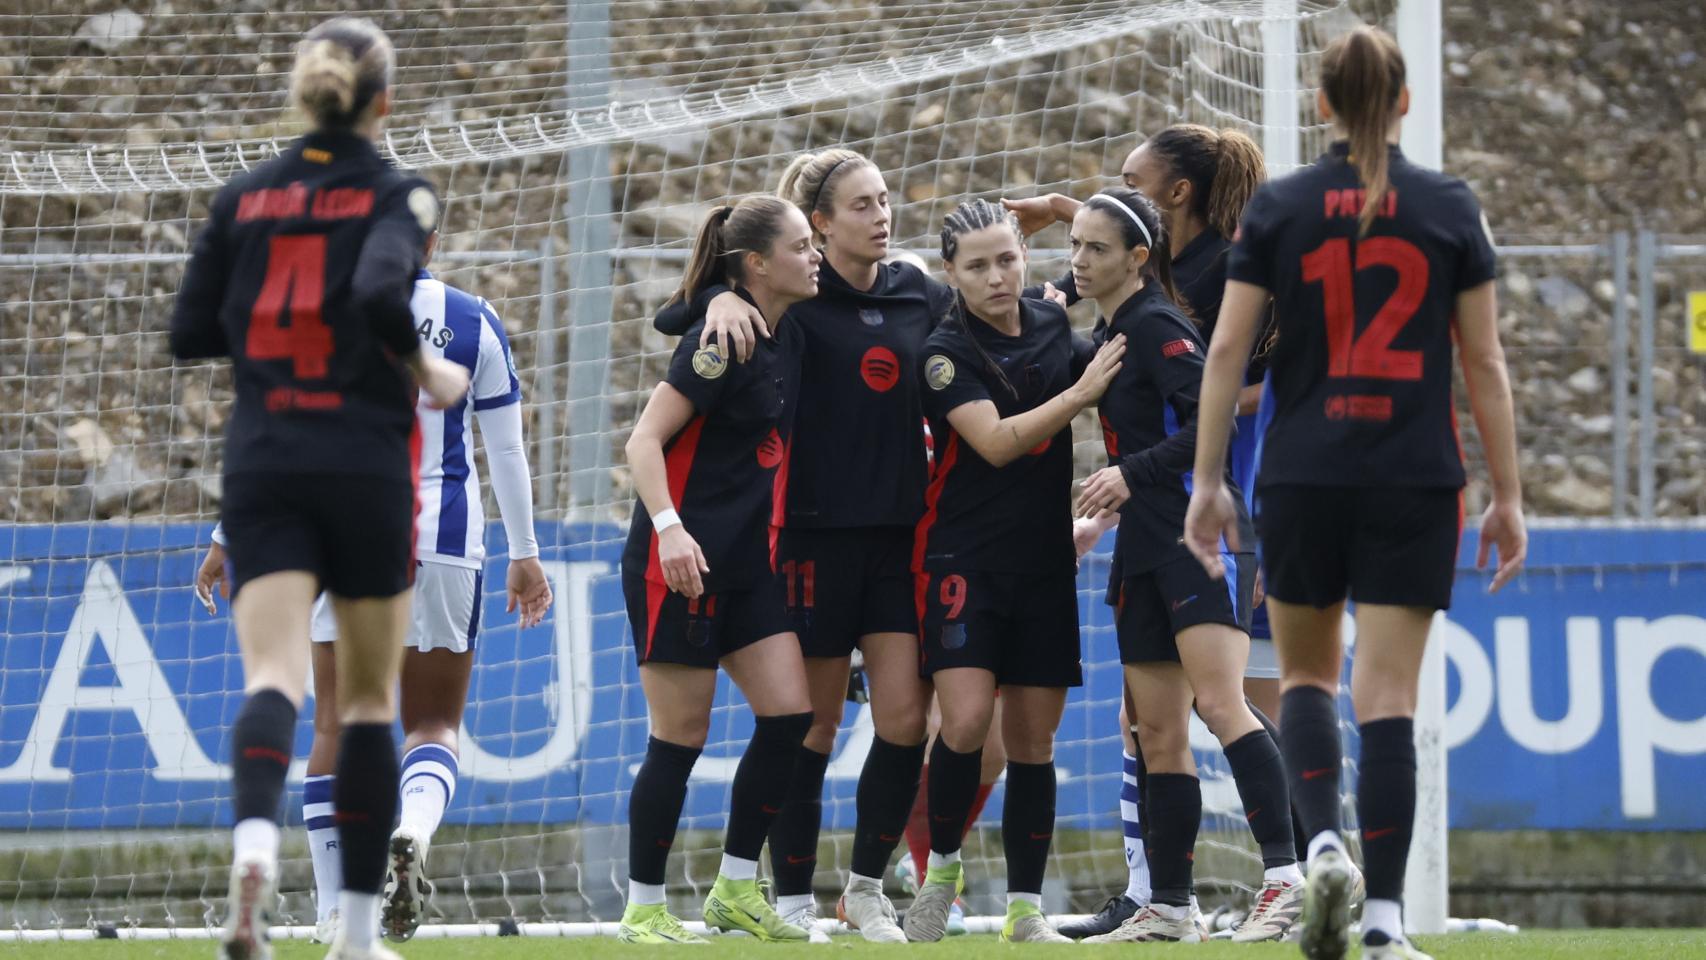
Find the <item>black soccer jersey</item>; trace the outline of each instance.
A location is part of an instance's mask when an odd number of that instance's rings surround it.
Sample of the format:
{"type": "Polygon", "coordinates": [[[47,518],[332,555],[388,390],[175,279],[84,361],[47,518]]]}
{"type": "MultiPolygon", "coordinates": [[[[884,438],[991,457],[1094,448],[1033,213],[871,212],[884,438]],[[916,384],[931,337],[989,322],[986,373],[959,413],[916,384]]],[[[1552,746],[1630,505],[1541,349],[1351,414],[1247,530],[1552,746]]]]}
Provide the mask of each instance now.
{"type": "Polygon", "coordinates": [[[1121,510],[1116,545],[1118,576],[1130,576],[1190,555],[1181,541],[1192,482],[1198,400],[1206,351],[1199,330],[1165,295],[1157,284],[1146,284],[1117,308],[1113,317],[1100,320],[1092,336],[1097,345],[1120,333],[1128,339],[1121,369],[1100,402],[1099,413],[1110,464],[1120,468],[1131,495],[1121,510]]]}
{"type": "Polygon", "coordinates": [[[1391,147],[1391,186],[1367,237],[1357,237],[1364,195],[1344,142],[1309,167],[1260,188],[1247,209],[1229,263],[1228,278],[1260,286],[1274,295],[1280,327],[1262,406],[1273,418],[1264,435],[1260,485],[1281,483],[1366,486],[1462,487],[1464,476],[1451,395],[1452,329],[1457,294],[1494,278],[1494,251],[1477,200],[1463,181],[1410,164],[1396,146],[1391,147]]]}
{"type": "MultiPolygon", "coordinates": [[[[803,343],[801,384],[793,438],[786,518],[788,526],[819,528],[913,526],[922,513],[928,470],[923,434],[922,384],[914,375],[926,337],[953,302],[953,290],[909,264],[896,262],[880,264],[876,281],[869,290],[857,290],[835,271],[827,259],[819,265],[819,295],[791,306],[787,316],[803,343]]],[[[688,309],[680,305],[659,315],[657,327],[667,333],[678,331],[688,309]]],[[[695,299],[702,305],[727,288],[712,287],[695,299]]]]}
{"type": "Polygon", "coordinates": [[[1021,334],[1010,338],[975,318],[941,325],[925,344],[921,371],[936,456],[924,514],[915,539],[915,571],[1040,571],[1074,564],[1071,509],[1072,439],[1069,425],[1004,467],[992,467],[951,427],[946,414],[964,404],[992,400],[1003,419],[1036,408],[1067,389],[1083,369],[1091,352],[1087,341],[1073,336],[1063,308],[1043,301],[1021,300],[1021,334]],[[1001,377],[987,367],[991,361],[1000,369],[1001,377]]]}
{"type": "Polygon", "coordinates": [[[410,305],[426,237],[437,220],[437,199],[425,180],[394,170],[367,139],[350,133],[316,132],[299,139],[285,153],[230,181],[212,200],[209,221],[197,240],[178,295],[171,327],[171,351],[180,359],[232,357],[236,398],[226,437],[224,472],[364,473],[412,479],[410,441],[415,421],[415,390],[396,359],[419,350],[410,305]]]}
{"type": "MultiPolygon", "coordinates": [[[[799,342],[795,323],[784,322],[775,337],[761,342],[745,365],[701,345],[702,319],[678,342],[664,380],[692,402],[696,415],[664,447],[670,496],[687,531],[701,547],[711,572],[702,576],[706,592],[752,588],[773,575],[774,532],[788,480],[790,454],[788,437],[799,373],[799,342]]],[[[637,502],[623,558],[624,573],[663,583],[657,540],[645,505],[637,502]]]]}

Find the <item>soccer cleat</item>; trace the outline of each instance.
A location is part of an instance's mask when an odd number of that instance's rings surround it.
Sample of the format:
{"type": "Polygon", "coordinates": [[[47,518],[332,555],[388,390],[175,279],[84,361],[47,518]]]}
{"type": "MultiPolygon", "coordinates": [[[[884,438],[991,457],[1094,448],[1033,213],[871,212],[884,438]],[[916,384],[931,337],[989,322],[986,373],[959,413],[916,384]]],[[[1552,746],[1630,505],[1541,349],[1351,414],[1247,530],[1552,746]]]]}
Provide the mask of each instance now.
{"type": "Polygon", "coordinates": [[[1355,862],[1347,857],[1347,863],[1351,876],[1349,903],[1350,910],[1359,912],[1366,899],[1367,889],[1364,875],[1355,862]]]}
{"type": "Polygon", "coordinates": [[[1433,960],[1433,958],[1404,939],[1393,939],[1379,931],[1370,931],[1363,936],[1363,960],[1433,960]]]}
{"type": "Polygon", "coordinates": [[[950,908],[947,922],[946,931],[947,937],[965,936],[969,931],[966,921],[964,903],[962,898],[956,897],[950,908]]]}
{"type": "Polygon", "coordinates": [[[819,918],[815,902],[808,902],[800,907],[780,914],[782,920],[807,931],[809,935],[809,942],[816,944],[826,944],[831,942],[829,934],[819,929],[819,918]]]}
{"type": "Polygon", "coordinates": [[[703,907],[704,922],[708,928],[728,932],[743,931],[762,941],[784,941],[803,942],[811,939],[808,931],[784,921],[765,898],[755,880],[738,881],[718,875],[703,907]]]}
{"type": "Polygon", "coordinates": [[[326,956],[326,960],[401,960],[400,956],[377,941],[364,949],[352,948],[343,937],[339,936],[332,944],[326,956]]]}
{"type": "Polygon", "coordinates": [[[333,909],[325,918],[318,921],[314,932],[309,939],[314,943],[328,946],[334,942],[341,926],[339,910],[333,909]]]}
{"type": "Polygon", "coordinates": [[[880,883],[874,880],[853,877],[837,903],[837,915],[840,920],[859,932],[867,941],[903,943],[908,939],[899,924],[894,906],[884,893],[880,883]]]}
{"type": "Polygon", "coordinates": [[[405,942],[414,936],[424,917],[434,888],[425,875],[428,842],[409,828],[398,828],[390,840],[390,857],[383,889],[381,929],[386,938],[394,942],[405,942]]]}
{"type": "Polygon", "coordinates": [[[1236,942],[1257,942],[1282,939],[1296,921],[1302,907],[1302,885],[1271,880],[1264,883],[1257,896],[1252,910],[1235,929],[1231,939],[1236,942]]]}
{"type": "Polygon", "coordinates": [[[963,864],[957,862],[946,865],[929,867],[924,882],[906,913],[903,929],[908,940],[918,942],[935,942],[944,938],[952,904],[963,888],[963,864]]]}
{"type": "Polygon", "coordinates": [[[708,940],[686,929],[678,919],[669,913],[665,904],[640,905],[631,903],[626,906],[617,934],[618,942],[640,944],[706,944],[708,940]]]}
{"type": "Polygon", "coordinates": [[[1060,934],[1072,939],[1083,939],[1108,933],[1117,928],[1141,908],[1140,904],[1122,893],[1109,898],[1100,911],[1092,916],[1060,925],[1057,929],[1060,934]]]}
{"type": "Polygon", "coordinates": [[[1299,942],[1303,955],[1311,960],[1344,960],[1348,946],[1349,904],[1352,882],[1348,856],[1341,850],[1329,847],[1314,857],[1309,866],[1300,918],[1302,931],[1299,942]]]}
{"type": "Polygon", "coordinates": [[[228,914],[220,939],[218,950],[219,960],[270,960],[272,953],[269,931],[272,907],[275,899],[276,864],[266,859],[251,857],[235,861],[231,870],[228,897],[228,914]]]}
{"type": "Polygon", "coordinates": [[[1112,932],[1087,938],[1082,942],[1089,943],[1171,942],[1202,942],[1202,932],[1196,920],[1187,912],[1185,917],[1173,918],[1164,915],[1152,904],[1139,910],[1112,932]]]}
{"type": "Polygon", "coordinates": [[[1008,904],[1007,915],[999,938],[1001,942],[1072,943],[1071,939],[1059,933],[1050,925],[1037,906],[1025,901],[1015,901],[1008,904]]]}

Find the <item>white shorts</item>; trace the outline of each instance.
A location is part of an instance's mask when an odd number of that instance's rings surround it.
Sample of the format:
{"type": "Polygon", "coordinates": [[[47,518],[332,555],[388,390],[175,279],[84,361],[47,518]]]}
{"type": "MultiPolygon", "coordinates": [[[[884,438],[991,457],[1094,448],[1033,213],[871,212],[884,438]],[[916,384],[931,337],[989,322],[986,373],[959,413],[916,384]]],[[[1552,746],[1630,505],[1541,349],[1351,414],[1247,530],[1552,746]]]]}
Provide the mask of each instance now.
{"type": "Polygon", "coordinates": [[[1251,639],[1249,657],[1244,674],[1245,678],[1280,679],[1280,673],[1274,641],[1270,639],[1251,639]]]}
{"type": "MultiPolygon", "coordinates": [[[[479,630],[483,573],[479,569],[429,561],[417,561],[410,620],[405,643],[424,652],[439,649],[462,653],[472,650],[479,630]]],[[[315,603],[311,621],[310,638],[317,643],[331,642],[337,638],[337,629],[328,594],[322,593],[315,603]]]]}

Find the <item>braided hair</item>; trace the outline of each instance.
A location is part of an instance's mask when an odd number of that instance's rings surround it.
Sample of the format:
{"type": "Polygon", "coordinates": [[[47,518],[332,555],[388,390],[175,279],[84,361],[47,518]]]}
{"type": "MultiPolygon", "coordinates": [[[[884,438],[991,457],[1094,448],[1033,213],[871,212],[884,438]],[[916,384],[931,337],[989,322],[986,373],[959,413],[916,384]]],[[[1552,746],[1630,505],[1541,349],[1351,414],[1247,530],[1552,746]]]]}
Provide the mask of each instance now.
{"type": "MultiPolygon", "coordinates": [[[[940,234],[942,258],[946,262],[952,262],[959,252],[960,237],[993,226],[1004,225],[1012,230],[1022,249],[1024,245],[1023,235],[1016,217],[999,205],[980,198],[962,202],[945,217],[940,234]]],[[[977,352],[985,368],[1015,399],[1019,394],[1004,372],[972,333],[968,319],[969,312],[963,293],[956,288],[955,299],[945,322],[956,325],[977,352]]]]}

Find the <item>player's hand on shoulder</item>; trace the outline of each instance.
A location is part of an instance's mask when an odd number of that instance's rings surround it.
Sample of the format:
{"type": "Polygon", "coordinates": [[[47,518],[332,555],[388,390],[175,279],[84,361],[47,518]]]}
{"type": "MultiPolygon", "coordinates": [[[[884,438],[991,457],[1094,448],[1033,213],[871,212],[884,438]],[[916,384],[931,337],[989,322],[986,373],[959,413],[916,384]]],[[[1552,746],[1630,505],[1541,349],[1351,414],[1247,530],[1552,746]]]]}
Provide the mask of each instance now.
{"type": "Polygon", "coordinates": [[[1522,569],[1526,559],[1527,541],[1526,523],[1522,514],[1520,501],[1500,501],[1495,499],[1488,507],[1483,516],[1478,539],[1477,569],[1485,569],[1492,549],[1496,547],[1498,562],[1488,592],[1497,592],[1522,569]]]}
{"type": "Polygon", "coordinates": [[[519,607],[521,611],[521,626],[525,628],[537,625],[548,611],[554,599],[548,578],[539,559],[535,557],[510,560],[506,577],[507,604],[506,613],[513,612],[519,607]]]}
{"type": "Polygon", "coordinates": [[[1059,289],[1051,282],[1045,281],[1043,288],[1044,299],[1065,309],[1069,306],[1065,292],[1059,289]]]}
{"type": "Polygon", "coordinates": [[[1240,548],[1238,533],[1238,514],[1230,491],[1224,483],[1211,482],[1207,484],[1199,483],[1193,491],[1187,511],[1183,539],[1185,544],[1211,577],[1222,580],[1225,572],[1220,550],[1220,542],[1223,537],[1231,550],[1235,552],[1240,548]]]}
{"type": "Polygon", "coordinates": [[[217,607],[213,598],[215,588],[221,597],[229,598],[229,583],[226,576],[226,552],[224,547],[217,543],[212,543],[196,574],[194,589],[198,600],[211,615],[217,613],[217,607]]]}
{"type": "Polygon", "coordinates": [[[1094,522],[1104,519],[1117,512],[1130,497],[1131,492],[1119,467],[1110,466],[1094,472],[1082,485],[1082,492],[1075,509],[1076,516],[1094,522]]]}
{"type": "Polygon", "coordinates": [[[659,558],[666,585],[673,591],[693,600],[704,593],[702,575],[710,571],[700,546],[681,524],[675,524],[659,534],[659,558]]]}
{"type": "Polygon", "coordinates": [[[714,298],[707,309],[705,327],[701,339],[703,345],[716,345],[726,358],[731,350],[739,362],[746,362],[751,356],[759,337],[769,338],[770,332],[761,312],[749,302],[733,292],[725,292],[714,298]]]}
{"type": "Polygon", "coordinates": [[[417,375],[420,389],[434,409],[448,409],[461,401],[469,389],[470,379],[467,369],[452,361],[436,357],[424,357],[417,375]]]}
{"type": "Polygon", "coordinates": [[[1126,337],[1119,333],[1110,339],[1098,349],[1077,382],[1069,390],[1069,398],[1076,406],[1083,407],[1094,403],[1101,398],[1121,368],[1121,362],[1126,350],[1126,337]]]}

